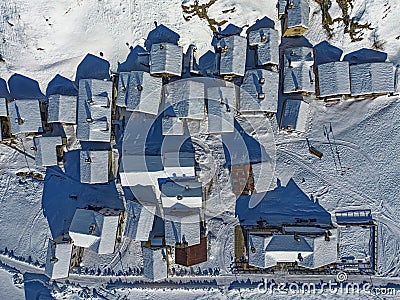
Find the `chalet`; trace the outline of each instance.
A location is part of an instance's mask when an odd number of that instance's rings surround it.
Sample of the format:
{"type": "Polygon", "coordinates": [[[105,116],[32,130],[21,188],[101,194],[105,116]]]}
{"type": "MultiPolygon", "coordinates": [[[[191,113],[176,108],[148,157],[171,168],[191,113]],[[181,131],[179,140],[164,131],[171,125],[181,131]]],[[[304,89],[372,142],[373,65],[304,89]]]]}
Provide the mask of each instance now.
{"type": "Polygon", "coordinates": [[[34,145],[33,149],[35,152],[35,161],[38,166],[53,166],[58,164],[58,154],[60,151],[58,147],[62,146],[62,138],[59,136],[42,136],[33,138],[34,145]]]}
{"type": "Polygon", "coordinates": [[[279,66],[279,36],[278,31],[273,28],[261,28],[256,30],[250,31],[248,34],[248,42],[250,47],[256,47],[257,59],[257,66],[272,65],[279,66]]]}
{"type": "Polygon", "coordinates": [[[284,106],[281,121],[281,128],[290,131],[301,132],[305,132],[307,128],[309,113],[309,104],[303,100],[297,99],[287,99],[284,104],[284,106]]]}
{"type": "Polygon", "coordinates": [[[89,208],[85,209],[78,209],[76,210],[69,229],[69,234],[73,241],[74,245],[79,247],[88,248],[99,254],[109,254],[114,252],[116,241],[120,239],[122,231],[121,227],[124,220],[124,215],[123,210],[107,208],[89,208]]]}
{"type": "Polygon", "coordinates": [[[308,269],[317,269],[337,262],[337,229],[330,229],[327,233],[320,235],[315,235],[285,234],[268,235],[264,234],[250,233],[248,239],[249,245],[248,249],[249,265],[261,268],[270,268],[276,266],[280,263],[295,263],[297,266],[308,269]]]}
{"type": "Polygon", "coordinates": [[[111,136],[111,119],[113,95],[113,85],[112,81],[106,81],[94,79],[81,79],[79,82],[78,109],[77,126],[77,138],[81,141],[87,141],[110,142],[111,136]]]}
{"type": "Polygon", "coordinates": [[[71,96],[56,94],[48,96],[48,113],[47,122],[50,123],[72,124],[76,124],[77,98],[76,96],[71,96]]]}
{"type": "Polygon", "coordinates": [[[168,177],[172,178],[177,177],[195,177],[195,161],[193,152],[167,152],[163,154],[163,162],[164,170],[168,177]]]}
{"type": "Polygon", "coordinates": [[[174,209],[178,210],[182,209],[185,210],[188,208],[202,208],[202,183],[192,178],[193,179],[180,178],[182,179],[168,180],[161,184],[161,201],[164,209],[174,209]]]}
{"type": "Polygon", "coordinates": [[[165,114],[163,118],[162,119],[162,133],[164,136],[169,135],[184,135],[184,120],[181,118],[176,117],[165,114]]]}
{"type": "Polygon", "coordinates": [[[240,112],[261,112],[276,113],[278,104],[279,78],[279,73],[269,70],[260,69],[256,70],[247,70],[243,82],[240,88],[240,97],[239,108],[240,112]]]}
{"type": "MultiPolygon", "coordinates": [[[[294,36],[302,36],[308,28],[309,24],[309,12],[310,14],[309,0],[287,0],[286,15],[284,22],[283,37],[294,36]]],[[[280,7],[280,11],[282,10],[280,7]]]]}
{"type": "Polygon", "coordinates": [[[39,133],[43,132],[41,113],[40,107],[39,100],[25,99],[23,100],[15,100],[8,103],[8,107],[10,116],[11,129],[13,135],[23,133],[39,133]]]}
{"type": "Polygon", "coordinates": [[[166,249],[161,247],[162,248],[154,248],[142,247],[143,263],[143,275],[148,279],[153,281],[157,281],[162,280],[167,278],[167,256],[166,249]]]}
{"type": "Polygon", "coordinates": [[[150,240],[150,234],[152,230],[157,209],[156,202],[147,202],[143,201],[137,202],[128,200],[126,204],[127,222],[125,230],[125,235],[136,241],[141,241],[145,242],[150,240]]]}
{"type": "Polygon", "coordinates": [[[221,87],[211,87],[207,88],[207,99],[208,127],[208,134],[217,134],[233,132],[234,130],[234,115],[236,112],[236,104],[237,100],[236,93],[236,88],[233,84],[221,87]]]}
{"type": "Polygon", "coordinates": [[[203,236],[200,239],[200,243],[195,245],[189,246],[182,245],[178,244],[175,247],[175,263],[188,267],[207,261],[207,247],[208,249],[207,241],[207,237],[203,236]]]}
{"type": "Polygon", "coordinates": [[[325,98],[338,96],[345,95],[350,95],[350,82],[349,63],[346,61],[336,61],[334,62],[330,62],[323,64],[318,65],[318,85],[319,97],[325,98]]]}
{"type": "Polygon", "coordinates": [[[284,50],[284,54],[283,91],[285,93],[296,93],[300,92],[307,93],[315,93],[315,81],[313,67],[314,61],[312,48],[306,47],[298,47],[284,50]]]}
{"type": "Polygon", "coordinates": [[[67,278],[72,267],[79,266],[81,260],[81,256],[82,252],[80,248],[73,245],[73,240],[66,234],[62,235],[53,240],[49,239],[46,259],[45,270],[45,274],[52,280],[67,278]]]}
{"type": "Polygon", "coordinates": [[[198,208],[185,208],[187,209],[175,210],[164,209],[165,219],[165,241],[166,245],[175,246],[178,244],[184,246],[190,246],[195,245],[200,243],[200,233],[201,229],[200,222],[200,214],[198,208]]]}
{"type": "Polygon", "coordinates": [[[168,43],[158,43],[152,45],[150,53],[150,74],[158,76],[181,76],[182,72],[183,58],[183,54],[182,47],[174,44],[168,43]]]}
{"type": "Polygon", "coordinates": [[[111,160],[111,152],[106,150],[92,151],[85,151],[81,150],[80,155],[80,179],[81,183],[95,184],[98,183],[106,183],[110,180],[111,160]]]}
{"type": "Polygon", "coordinates": [[[247,42],[246,38],[236,35],[225,37],[219,40],[216,47],[218,53],[217,57],[218,61],[217,65],[219,66],[219,75],[224,76],[230,77],[239,76],[244,76],[245,70],[245,59],[242,59],[245,57],[247,48],[247,42]]]}
{"type": "Polygon", "coordinates": [[[167,85],[165,93],[166,93],[164,109],[164,116],[175,117],[196,120],[202,120],[204,117],[205,103],[204,99],[205,97],[205,92],[204,83],[199,81],[191,80],[184,80],[178,82],[167,85]],[[169,115],[169,111],[171,111],[172,115],[169,115]]]}
{"type": "Polygon", "coordinates": [[[127,111],[133,111],[146,113],[154,115],[157,115],[161,99],[162,83],[162,79],[158,77],[152,76],[149,73],[141,71],[133,71],[129,73],[121,73],[119,82],[118,83],[118,88],[117,105],[126,108],[127,111]]]}
{"type": "Polygon", "coordinates": [[[394,92],[394,73],[393,64],[389,62],[375,62],[373,63],[367,63],[352,65],[350,65],[350,78],[351,96],[364,96],[371,95],[390,94],[394,92]]]}

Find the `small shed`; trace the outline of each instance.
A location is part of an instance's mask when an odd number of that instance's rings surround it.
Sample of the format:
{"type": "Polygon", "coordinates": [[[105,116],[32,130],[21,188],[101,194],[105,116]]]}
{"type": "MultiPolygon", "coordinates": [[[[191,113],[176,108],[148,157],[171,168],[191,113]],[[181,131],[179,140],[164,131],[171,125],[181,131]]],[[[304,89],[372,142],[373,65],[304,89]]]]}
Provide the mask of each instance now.
{"type": "Polygon", "coordinates": [[[279,36],[278,31],[273,28],[262,28],[248,32],[248,40],[249,46],[257,47],[257,66],[272,65],[279,65],[279,36]]]}
{"type": "Polygon", "coordinates": [[[310,9],[309,0],[287,0],[287,15],[284,24],[283,36],[287,37],[288,36],[302,36],[308,28],[309,24],[309,17],[310,9]]]}
{"type": "Polygon", "coordinates": [[[368,63],[353,65],[350,66],[350,76],[351,96],[362,96],[382,94],[389,94],[394,92],[394,87],[395,83],[394,76],[394,68],[392,63],[388,62],[376,62],[372,63],[368,63]]]}
{"type": "Polygon", "coordinates": [[[62,140],[61,136],[41,136],[39,137],[34,137],[33,143],[34,142],[35,159],[37,166],[53,166],[58,164],[57,151],[57,147],[62,146],[62,140]]]}
{"type": "Polygon", "coordinates": [[[200,243],[196,245],[188,246],[181,245],[177,245],[175,249],[175,263],[182,265],[187,267],[202,263],[207,261],[207,237],[200,237],[200,243]]]}
{"type": "Polygon", "coordinates": [[[211,87],[207,89],[207,99],[208,127],[208,133],[213,134],[229,133],[234,131],[234,115],[236,112],[236,88],[233,84],[221,87],[211,87]]]}
{"type": "Polygon", "coordinates": [[[290,131],[301,132],[305,132],[307,128],[308,124],[308,119],[310,111],[308,103],[302,100],[298,99],[287,99],[284,104],[283,114],[281,120],[281,128],[290,131]]]}
{"type": "Polygon", "coordinates": [[[216,47],[219,52],[219,74],[222,76],[244,76],[245,70],[245,65],[246,61],[244,58],[246,55],[247,46],[247,42],[246,38],[237,35],[233,35],[222,38],[218,41],[216,47]]]}
{"type": "Polygon", "coordinates": [[[337,61],[318,65],[318,83],[319,97],[329,97],[341,95],[350,95],[350,82],[349,63],[346,61],[337,61]]]}
{"type": "Polygon", "coordinates": [[[243,82],[240,88],[240,97],[239,108],[240,112],[255,112],[259,111],[273,113],[277,113],[279,84],[279,73],[273,71],[261,69],[255,70],[247,70],[243,82]]]}
{"type": "Polygon", "coordinates": [[[150,74],[160,76],[181,76],[182,72],[183,62],[183,52],[182,47],[174,44],[168,43],[158,43],[151,46],[150,57],[150,74]]]}
{"type": "Polygon", "coordinates": [[[82,141],[87,141],[110,142],[111,136],[111,120],[113,89],[113,81],[108,81],[93,79],[81,79],[79,82],[78,109],[77,126],[77,138],[82,141]]]}
{"type": "Polygon", "coordinates": [[[38,133],[43,132],[41,114],[39,100],[29,99],[25,99],[23,100],[16,100],[9,102],[8,107],[10,115],[10,119],[12,134],[27,133],[38,133]]]}
{"type": "Polygon", "coordinates": [[[76,124],[77,112],[77,97],[75,96],[62,95],[58,94],[48,96],[48,113],[47,122],[50,123],[73,124],[76,124]]]}
{"type": "Polygon", "coordinates": [[[143,275],[148,279],[153,281],[157,281],[162,280],[167,278],[167,254],[165,248],[152,248],[142,247],[143,263],[143,275]]]}
{"type": "Polygon", "coordinates": [[[106,150],[88,151],[83,151],[83,149],[80,153],[80,179],[81,183],[95,184],[96,183],[106,183],[110,180],[111,160],[111,152],[106,150]]]}

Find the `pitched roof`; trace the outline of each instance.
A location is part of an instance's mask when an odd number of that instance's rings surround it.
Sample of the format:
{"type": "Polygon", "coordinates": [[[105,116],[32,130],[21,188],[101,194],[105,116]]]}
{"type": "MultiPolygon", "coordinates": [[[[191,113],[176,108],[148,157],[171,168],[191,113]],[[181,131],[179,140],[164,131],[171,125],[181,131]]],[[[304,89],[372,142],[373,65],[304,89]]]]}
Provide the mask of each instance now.
{"type": "Polygon", "coordinates": [[[77,209],[72,220],[69,231],[69,234],[73,240],[75,245],[80,247],[89,248],[99,254],[106,254],[114,252],[115,243],[117,232],[120,211],[103,207],[99,212],[89,209],[77,209]]]}
{"type": "Polygon", "coordinates": [[[292,3],[292,5],[289,5],[287,11],[288,16],[287,17],[287,28],[290,28],[300,26],[307,28],[308,28],[309,24],[309,15],[310,9],[309,4],[309,0],[289,0],[289,3],[292,3]]]}
{"type": "Polygon", "coordinates": [[[157,115],[159,106],[161,100],[162,82],[162,78],[152,76],[148,73],[141,71],[133,71],[129,73],[121,73],[118,85],[118,95],[117,102],[119,106],[126,107],[127,111],[135,111],[157,115]]]}
{"type": "Polygon", "coordinates": [[[257,56],[258,60],[257,65],[275,64],[278,65],[279,63],[279,36],[278,31],[272,28],[261,28],[256,30],[250,31],[248,35],[249,46],[257,46],[257,56]]]}
{"type": "Polygon", "coordinates": [[[110,81],[106,81],[94,79],[81,79],[79,82],[78,109],[77,126],[77,138],[82,141],[96,141],[109,142],[111,137],[111,120],[112,98],[113,83],[110,81]]]}
{"type": "Polygon", "coordinates": [[[46,259],[45,270],[45,274],[51,279],[55,279],[66,278],[69,274],[71,257],[73,246],[72,242],[69,237],[64,240],[60,239],[53,240],[49,239],[46,259]]]}
{"type": "Polygon", "coordinates": [[[204,95],[205,92],[204,87],[204,83],[190,79],[190,80],[177,81],[166,86],[166,95],[164,109],[164,114],[168,116],[168,108],[171,106],[176,117],[182,118],[197,119],[203,119],[204,115],[204,106],[205,108],[204,95]]]}
{"type": "Polygon", "coordinates": [[[240,102],[239,111],[263,111],[275,113],[277,112],[279,83],[279,73],[272,71],[261,69],[256,70],[248,70],[245,75],[243,82],[240,88],[240,102]]]}
{"type": "Polygon", "coordinates": [[[83,183],[104,183],[108,182],[109,178],[109,151],[105,150],[99,151],[83,151],[83,149],[80,153],[80,181],[83,183]]]}
{"type": "Polygon", "coordinates": [[[195,172],[194,167],[195,163],[194,158],[194,153],[190,152],[167,152],[163,154],[163,163],[164,169],[168,177],[176,177],[189,176],[187,177],[195,176],[195,172]]]}
{"type": "Polygon", "coordinates": [[[286,12],[287,0],[278,0],[278,16],[280,17],[286,14],[286,12]]]}
{"type": "Polygon", "coordinates": [[[170,211],[166,210],[165,215],[165,241],[167,245],[173,246],[177,243],[185,243],[189,246],[195,245],[200,243],[200,220],[199,209],[192,209],[185,211],[170,211]]]}
{"type": "Polygon", "coordinates": [[[25,99],[27,100],[15,100],[9,103],[8,108],[9,108],[11,127],[13,134],[24,133],[30,133],[43,132],[39,101],[37,100],[25,99]]]}
{"type": "Polygon", "coordinates": [[[59,123],[76,124],[77,96],[71,96],[56,94],[49,96],[48,101],[48,117],[47,119],[48,123],[59,123]]]}
{"type": "Polygon", "coordinates": [[[284,93],[301,92],[315,92],[314,79],[313,64],[314,63],[313,58],[312,48],[304,47],[298,47],[285,50],[284,55],[284,93]]]}
{"type": "Polygon", "coordinates": [[[62,145],[62,141],[61,136],[56,136],[52,137],[48,136],[42,136],[38,137],[34,137],[33,141],[35,148],[35,161],[38,166],[50,166],[57,165],[57,156],[56,147],[62,145]]]}
{"type": "Polygon", "coordinates": [[[208,103],[207,101],[208,124],[208,133],[215,133],[234,132],[234,115],[236,107],[236,89],[234,85],[229,85],[224,87],[211,87],[207,89],[207,95],[208,103]]]}
{"type": "Polygon", "coordinates": [[[301,100],[295,99],[287,99],[284,105],[284,109],[281,122],[281,128],[288,129],[300,132],[305,132],[307,125],[308,118],[309,114],[309,104],[301,100]]]}
{"type": "Polygon", "coordinates": [[[219,75],[231,75],[244,76],[245,70],[245,60],[244,58],[246,54],[247,44],[246,38],[236,35],[225,37],[218,41],[217,48],[221,49],[220,57],[219,62],[219,75]]]}
{"type": "Polygon", "coordinates": [[[343,95],[350,94],[350,84],[349,63],[345,61],[337,61],[335,62],[331,62],[319,65],[318,68],[318,75],[319,97],[325,97],[339,95],[343,95]]]}
{"type": "Polygon", "coordinates": [[[125,235],[137,241],[149,241],[150,237],[150,233],[153,227],[154,220],[156,212],[156,207],[155,203],[151,203],[143,202],[139,203],[134,201],[127,201],[126,205],[127,221],[125,231],[125,235]]]}
{"type": "Polygon", "coordinates": [[[168,43],[158,43],[151,46],[150,57],[150,74],[155,75],[160,75],[165,74],[177,76],[181,76],[182,71],[183,57],[182,47],[174,44],[168,43]]]}
{"type": "Polygon", "coordinates": [[[4,98],[0,98],[0,117],[6,117],[8,116],[7,109],[7,100],[4,98]]]}
{"type": "Polygon", "coordinates": [[[165,135],[183,135],[184,133],[183,121],[179,118],[166,115],[162,119],[162,134],[165,135]]]}
{"type": "Polygon", "coordinates": [[[171,208],[186,211],[190,208],[200,208],[202,205],[202,183],[194,179],[178,179],[176,180],[169,180],[161,184],[161,198],[162,204],[164,208],[171,208]]]}
{"type": "Polygon", "coordinates": [[[153,156],[141,154],[131,154],[123,153],[119,172],[121,180],[121,184],[124,186],[147,185],[153,186],[156,181],[157,183],[157,178],[164,178],[165,174],[163,169],[162,158],[161,156],[153,156]]]}
{"type": "Polygon", "coordinates": [[[314,269],[337,262],[337,230],[331,230],[332,235],[329,237],[329,241],[325,239],[325,235],[313,236],[306,236],[298,235],[297,241],[293,235],[264,235],[250,234],[249,239],[249,264],[255,266],[262,268],[267,268],[275,266],[279,262],[297,262],[298,265],[309,269],[314,269]]]}
{"type": "Polygon", "coordinates": [[[400,65],[397,65],[395,71],[395,93],[400,93],[400,65]]]}
{"type": "Polygon", "coordinates": [[[369,63],[354,65],[350,65],[350,73],[351,95],[354,96],[371,94],[390,93],[394,92],[394,73],[393,64],[389,62],[378,62],[376,63],[369,63]]]}
{"type": "Polygon", "coordinates": [[[167,254],[164,248],[154,249],[150,249],[146,247],[142,247],[143,263],[143,275],[147,278],[151,280],[156,281],[161,280],[167,278],[167,261],[165,258],[167,254]]]}

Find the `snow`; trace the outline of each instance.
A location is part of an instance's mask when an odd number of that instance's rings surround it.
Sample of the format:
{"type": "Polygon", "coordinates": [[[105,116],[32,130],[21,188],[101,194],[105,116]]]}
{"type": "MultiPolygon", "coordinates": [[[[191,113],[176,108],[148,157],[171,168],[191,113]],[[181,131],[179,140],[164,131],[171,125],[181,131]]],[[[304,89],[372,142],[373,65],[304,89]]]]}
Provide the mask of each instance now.
{"type": "Polygon", "coordinates": [[[288,7],[287,10],[287,28],[291,28],[295,27],[300,26],[307,28],[309,27],[309,0],[289,0],[289,3],[292,3],[292,7],[288,7]]]}
{"type": "Polygon", "coordinates": [[[181,244],[185,243],[189,246],[195,245],[200,243],[200,217],[198,208],[193,208],[191,209],[183,209],[174,211],[169,209],[165,210],[165,243],[168,245],[175,246],[176,242],[181,244]]]}
{"type": "Polygon", "coordinates": [[[350,95],[350,84],[349,63],[345,61],[342,62],[331,62],[324,64],[318,65],[318,76],[319,96],[324,97],[342,95],[350,95]]]}
{"type": "Polygon", "coordinates": [[[35,133],[43,131],[42,126],[42,122],[40,113],[39,102],[38,100],[26,100],[15,100],[9,103],[9,107],[8,105],[10,115],[11,129],[13,134],[26,133],[35,133]]]}
{"type": "Polygon", "coordinates": [[[35,161],[38,166],[50,166],[57,165],[57,152],[56,147],[62,145],[62,141],[60,136],[56,137],[44,136],[36,137],[33,139],[35,147],[35,161]]]}
{"type": "Polygon", "coordinates": [[[221,50],[219,62],[219,75],[229,75],[244,76],[245,70],[245,61],[242,56],[246,53],[247,40],[243,37],[234,35],[223,38],[218,41],[217,48],[221,50]]]}
{"type": "Polygon", "coordinates": [[[183,53],[182,47],[169,43],[160,43],[151,45],[150,58],[150,74],[155,75],[159,75],[166,74],[176,76],[181,76],[183,59],[183,53]]]}
{"type": "Polygon", "coordinates": [[[309,118],[309,105],[307,102],[297,99],[286,99],[284,106],[284,112],[283,112],[281,128],[295,131],[300,132],[305,132],[306,130],[309,118]]]}
{"type": "Polygon", "coordinates": [[[167,278],[167,263],[164,258],[166,255],[165,249],[162,248],[158,249],[150,249],[143,246],[143,254],[144,276],[147,278],[154,281],[161,280],[167,278]]]}
{"type": "Polygon", "coordinates": [[[48,117],[47,119],[48,123],[59,123],[72,124],[76,124],[76,117],[77,97],[75,96],[61,95],[57,94],[55,95],[50,95],[48,99],[48,117]]]}
{"type": "Polygon", "coordinates": [[[279,35],[278,31],[273,28],[260,28],[260,29],[248,32],[248,41],[250,46],[257,46],[257,65],[261,66],[268,64],[272,64],[279,65],[279,35]]]}
{"type": "Polygon", "coordinates": [[[70,263],[72,252],[73,245],[71,241],[67,240],[58,242],[57,241],[49,240],[48,246],[48,250],[46,260],[45,274],[51,279],[56,279],[65,278],[69,276],[70,263]],[[56,261],[53,260],[56,259],[56,261]]]}
{"type": "Polygon", "coordinates": [[[100,183],[105,183],[109,181],[109,169],[110,151],[85,151],[81,150],[80,153],[80,179],[81,183],[87,183],[91,184],[100,183]]]}
{"type": "Polygon", "coordinates": [[[148,241],[150,238],[150,233],[152,229],[157,207],[151,203],[147,203],[143,200],[139,203],[132,201],[127,201],[126,208],[127,218],[127,222],[125,230],[125,235],[136,241],[148,241]]]}

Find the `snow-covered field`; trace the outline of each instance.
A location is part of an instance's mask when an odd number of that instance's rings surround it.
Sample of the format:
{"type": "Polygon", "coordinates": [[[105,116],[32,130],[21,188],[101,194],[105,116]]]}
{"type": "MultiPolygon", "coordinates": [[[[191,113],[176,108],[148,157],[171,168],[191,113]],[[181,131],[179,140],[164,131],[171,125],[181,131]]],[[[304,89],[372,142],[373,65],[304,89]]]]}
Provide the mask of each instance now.
{"type": "MultiPolygon", "coordinates": [[[[395,277],[400,276],[400,263],[398,256],[400,245],[400,188],[400,157],[398,153],[400,134],[400,98],[384,96],[360,101],[351,100],[330,104],[312,100],[308,131],[301,135],[275,132],[276,156],[275,179],[279,179],[284,187],[292,177],[305,194],[311,197],[330,213],[340,210],[354,208],[370,208],[378,224],[378,272],[380,276],[395,277]],[[322,127],[331,123],[345,172],[338,172],[322,127]],[[306,136],[313,145],[325,154],[321,160],[308,153],[306,136]]],[[[57,74],[73,81],[79,64],[87,54],[98,55],[110,63],[112,72],[116,72],[132,63],[129,54],[143,52],[147,49],[146,38],[157,25],[164,25],[180,36],[179,43],[186,50],[191,43],[195,43],[200,53],[212,50],[212,33],[205,21],[195,17],[188,21],[183,18],[181,5],[192,2],[185,0],[59,0],[55,1],[35,0],[2,0],[0,4],[0,53],[5,62],[0,62],[0,77],[6,81],[15,73],[36,80],[45,95],[48,84],[57,74]]],[[[86,203],[96,204],[106,199],[115,199],[116,206],[121,205],[121,200],[114,187],[88,188],[76,182],[76,178],[62,176],[59,169],[43,169],[35,167],[33,158],[1,143],[0,153],[0,250],[21,265],[27,263],[24,273],[33,272],[37,266],[43,268],[48,238],[68,228],[74,209],[84,203],[69,198],[69,194],[75,194],[86,203]],[[16,176],[17,172],[30,170],[46,175],[44,181],[16,176]],[[58,216],[65,218],[60,224],[58,216]]],[[[400,63],[399,16],[400,0],[355,0],[351,15],[361,22],[369,22],[374,29],[365,31],[363,41],[352,43],[339,24],[334,31],[334,37],[328,42],[344,50],[344,54],[373,45],[373,35],[383,42],[383,49],[394,64],[400,63]]],[[[172,290],[167,287],[151,288],[126,286],[106,288],[108,279],[103,281],[98,278],[88,285],[98,293],[86,293],[83,282],[80,288],[71,285],[58,288],[49,288],[56,299],[77,299],[89,294],[93,297],[115,299],[119,296],[129,299],[155,299],[161,297],[168,299],[259,299],[261,294],[253,289],[220,287],[216,286],[193,289],[172,290]]],[[[218,269],[221,275],[231,274],[229,268],[233,254],[233,229],[238,223],[234,215],[234,203],[228,203],[224,215],[209,221],[210,243],[209,261],[199,266],[201,270],[218,269]]],[[[218,0],[209,10],[209,16],[218,20],[226,20],[230,23],[243,28],[243,36],[247,27],[266,16],[275,22],[276,29],[280,30],[275,1],[218,0]],[[221,12],[235,7],[234,12],[221,12]]],[[[125,239],[118,249],[122,254],[122,258],[115,255],[98,256],[91,252],[85,252],[84,263],[90,272],[100,269],[102,274],[109,268],[116,275],[130,268],[141,269],[140,244],[125,239]]],[[[25,286],[13,284],[13,273],[0,266],[0,299],[17,299],[35,297],[33,292],[39,285],[42,296],[50,296],[43,292],[47,287],[42,277],[24,276],[25,286]]],[[[311,0],[310,28],[304,36],[314,45],[325,40],[326,35],[321,25],[321,15],[319,5],[311,0]]],[[[331,10],[332,17],[340,14],[335,3],[331,10]]],[[[18,149],[29,149],[29,145],[17,144],[18,149]]],[[[275,295],[275,299],[286,299],[288,295],[275,295]]],[[[330,299],[329,295],[321,295],[320,299],[330,299]]],[[[363,294],[363,299],[377,297],[363,294]]],[[[306,296],[296,295],[291,299],[299,299],[306,296]]],[[[357,238],[357,234],[348,234],[349,238],[357,238]]],[[[228,181],[227,173],[220,179],[228,181]]],[[[65,166],[72,171],[77,166],[65,166]]],[[[224,200],[233,199],[230,193],[224,200]]],[[[221,187],[220,195],[227,195],[221,187]]]]}

